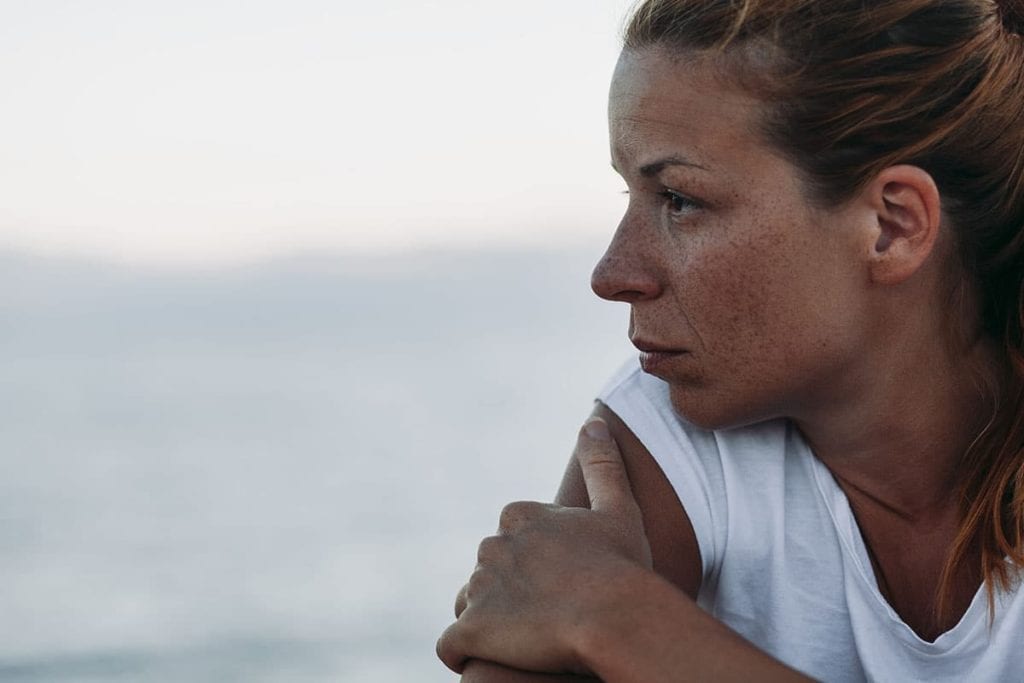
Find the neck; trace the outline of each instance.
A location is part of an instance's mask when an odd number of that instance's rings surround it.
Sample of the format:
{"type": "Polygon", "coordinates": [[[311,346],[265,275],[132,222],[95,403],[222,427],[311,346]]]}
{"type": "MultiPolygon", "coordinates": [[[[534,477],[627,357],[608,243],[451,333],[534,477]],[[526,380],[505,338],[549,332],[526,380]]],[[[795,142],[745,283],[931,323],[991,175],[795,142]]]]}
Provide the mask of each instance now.
{"type": "Polygon", "coordinates": [[[978,342],[965,354],[951,354],[942,344],[933,344],[930,353],[913,344],[890,346],[861,363],[859,372],[848,373],[842,392],[830,391],[844,397],[831,403],[820,402],[793,418],[819,459],[828,467],[851,499],[912,522],[926,522],[958,513],[957,474],[959,461],[985,425],[991,413],[991,400],[986,398],[978,378],[981,373],[995,366],[995,355],[988,344],[978,342]]]}

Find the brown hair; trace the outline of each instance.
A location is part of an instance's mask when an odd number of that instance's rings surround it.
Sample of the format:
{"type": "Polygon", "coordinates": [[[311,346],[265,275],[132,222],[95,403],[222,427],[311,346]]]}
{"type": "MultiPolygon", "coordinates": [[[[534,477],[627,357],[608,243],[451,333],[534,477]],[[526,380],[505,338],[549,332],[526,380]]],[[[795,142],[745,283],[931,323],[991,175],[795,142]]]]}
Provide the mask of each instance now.
{"type": "Polygon", "coordinates": [[[977,548],[991,609],[996,589],[1013,590],[1024,566],[1024,210],[1024,43],[1018,33],[1024,25],[1024,0],[894,0],[883,2],[856,0],[642,0],[631,15],[624,38],[627,50],[659,45],[681,53],[709,50],[747,62],[738,77],[767,102],[766,138],[790,158],[805,176],[810,197],[832,206],[850,198],[885,167],[906,162],[930,172],[940,190],[945,214],[956,231],[961,278],[955,292],[962,298],[968,281],[978,301],[980,323],[972,334],[993,340],[1005,356],[1009,376],[987,380],[993,409],[989,423],[961,459],[960,470],[963,520],[943,574],[938,602],[939,615],[945,611],[956,572],[977,548]]]}

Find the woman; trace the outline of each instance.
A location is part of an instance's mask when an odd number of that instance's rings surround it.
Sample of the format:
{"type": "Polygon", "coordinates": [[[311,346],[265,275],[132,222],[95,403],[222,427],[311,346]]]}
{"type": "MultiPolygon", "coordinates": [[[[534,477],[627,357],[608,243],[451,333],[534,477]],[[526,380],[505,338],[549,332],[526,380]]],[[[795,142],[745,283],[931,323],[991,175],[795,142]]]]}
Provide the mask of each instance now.
{"type": "Polygon", "coordinates": [[[593,674],[606,681],[750,680],[1017,680],[1024,639],[1024,591],[1018,588],[1024,553],[1024,69],[1021,3],[982,0],[645,0],[632,16],[611,89],[609,114],[613,165],[629,185],[630,205],[592,280],[597,294],[631,306],[630,337],[640,351],[640,369],[629,365],[609,384],[585,429],[555,506],[518,502],[503,511],[499,534],[481,543],[478,568],[457,603],[458,619],[437,646],[443,660],[472,681],[568,680],[567,674],[593,674]]]}

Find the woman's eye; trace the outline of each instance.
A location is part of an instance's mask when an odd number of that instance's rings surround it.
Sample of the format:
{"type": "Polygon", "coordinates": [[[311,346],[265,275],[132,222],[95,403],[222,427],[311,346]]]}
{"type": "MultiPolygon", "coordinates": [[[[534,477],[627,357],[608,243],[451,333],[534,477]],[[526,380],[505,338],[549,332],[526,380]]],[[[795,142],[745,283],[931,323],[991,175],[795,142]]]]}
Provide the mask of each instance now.
{"type": "Polygon", "coordinates": [[[680,214],[691,211],[700,207],[698,203],[684,195],[670,190],[664,190],[659,194],[664,198],[670,209],[673,213],[680,214]]]}

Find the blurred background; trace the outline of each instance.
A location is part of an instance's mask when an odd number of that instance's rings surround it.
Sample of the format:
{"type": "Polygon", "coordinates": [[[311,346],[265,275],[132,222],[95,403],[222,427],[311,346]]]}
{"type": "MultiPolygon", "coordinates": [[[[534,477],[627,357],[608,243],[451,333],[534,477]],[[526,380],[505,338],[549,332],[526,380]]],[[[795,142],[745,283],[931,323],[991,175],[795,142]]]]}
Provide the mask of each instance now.
{"type": "Polygon", "coordinates": [[[0,681],[453,681],[433,655],[434,639],[450,621],[454,594],[473,568],[477,541],[493,532],[502,504],[515,499],[551,500],[593,395],[628,354],[625,308],[599,301],[589,290],[588,278],[625,205],[606,147],[605,98],[628,0],[415,1],[293,0],[93,0],[7,0],[0,5],[0,473],[0,681]]]}

